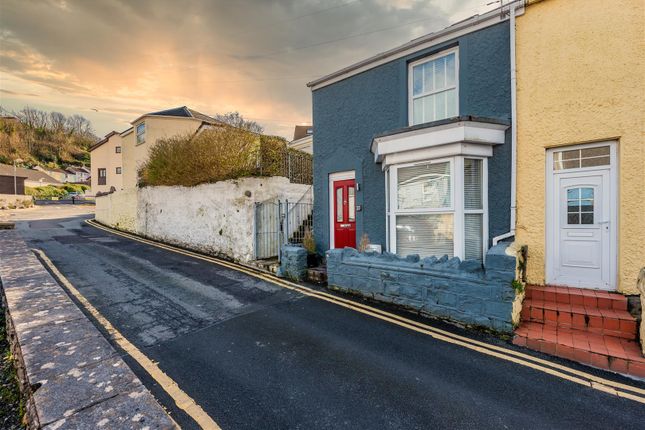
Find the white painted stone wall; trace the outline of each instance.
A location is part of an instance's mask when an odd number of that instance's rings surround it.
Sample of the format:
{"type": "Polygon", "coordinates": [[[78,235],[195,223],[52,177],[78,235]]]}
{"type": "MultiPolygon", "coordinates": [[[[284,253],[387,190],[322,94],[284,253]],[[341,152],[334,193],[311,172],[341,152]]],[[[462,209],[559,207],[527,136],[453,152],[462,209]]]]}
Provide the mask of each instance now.
{"type": "Polygon", "coordinates": [[[245,178],[191,187],[146,187],[141,189],[123,190],[96,199],[96,219],[101,223],[121,229],[134,232],[143,236],[214,255],[224,256],[238,261],[247,262],[254,259],[254,213],[255,203],[275,199],[296,201],[311,187],[307,185],[289,183],[288,179],[281,177],[269,178],[245,178]]]}
{"type": "Polygon", "coordinates": [[[101,223],[128,232],[138,233],[137,225],[138,197],[137,189],[124,189],[104,196],[96,197],[95,216],[96,220],[101,223]]]}

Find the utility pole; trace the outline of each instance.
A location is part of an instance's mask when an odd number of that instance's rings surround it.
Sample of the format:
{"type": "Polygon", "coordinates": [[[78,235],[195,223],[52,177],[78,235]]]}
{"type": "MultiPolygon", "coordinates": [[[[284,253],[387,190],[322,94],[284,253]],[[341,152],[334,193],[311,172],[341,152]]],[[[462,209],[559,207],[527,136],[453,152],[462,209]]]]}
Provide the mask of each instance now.
{"type": "Polygon", "coordinates": [[[19,159],[14,159],[13,166],[14,164],[14,195],[17,195],[17,162],[22,162],[23,160],[19,159]]]}

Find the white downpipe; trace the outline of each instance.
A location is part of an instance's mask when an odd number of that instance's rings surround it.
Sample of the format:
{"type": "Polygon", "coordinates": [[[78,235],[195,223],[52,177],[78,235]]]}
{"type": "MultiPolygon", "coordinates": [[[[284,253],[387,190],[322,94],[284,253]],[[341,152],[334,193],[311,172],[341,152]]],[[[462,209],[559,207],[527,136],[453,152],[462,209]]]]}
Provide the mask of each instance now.
{"type": "Polygon", "coordinates": [[[510,231],[501,235],[494,237],[492,242],[494,247],[500,241],[507,238],[515,236],[516,210],[516,181],[517,137],[517,107],[516,84],[516,75],[515,22],[515,16],[516,8],[523,6],[523,1],[519,1],[517,5],[514,1],[510,5],[510,44],[511,88],[511,196],[510,219],[510,231]]]}

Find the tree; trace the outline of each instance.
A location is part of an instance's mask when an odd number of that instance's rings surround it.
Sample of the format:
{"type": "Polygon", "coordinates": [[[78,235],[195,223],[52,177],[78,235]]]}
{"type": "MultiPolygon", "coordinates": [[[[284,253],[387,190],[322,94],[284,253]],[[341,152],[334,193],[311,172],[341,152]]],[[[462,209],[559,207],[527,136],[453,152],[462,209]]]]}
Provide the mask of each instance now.
{"type": "Polygon", "coordinates": [[[236,111],[234,112],[230,112],[223,114],[216,114],[215,119],[222,122],[237,128],[255,133],[261,134],[265,128],[258,123],[254,121],[244,119],[242,115],[236,111]]]}

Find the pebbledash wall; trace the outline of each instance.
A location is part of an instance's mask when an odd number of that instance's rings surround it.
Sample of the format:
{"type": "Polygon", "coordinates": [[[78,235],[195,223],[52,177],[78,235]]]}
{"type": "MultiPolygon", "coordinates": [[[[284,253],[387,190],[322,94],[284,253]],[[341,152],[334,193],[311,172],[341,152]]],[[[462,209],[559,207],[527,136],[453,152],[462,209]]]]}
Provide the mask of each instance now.
{"type": "Polygon", "coordinates": [[[237,261],[248,262],[254,259],[254,213],[255,203],[275,199],[288,199],[296,202],[309,189],[310,185],[292,184],[284,177],[271,177],[269,178],[244,178],[191,187],[150,187],[125,189],[96,199],[96,220],[102,224],[157,240],[214,255],[223,256],[237,261]]]}
{"type": "MultiPolygon", "coordinates": [[[[483,117],[509,122],[511,117],[510,79],[509,23],[505,21],[390,62],[313,91],[314,155],[314,193],[317,197],[314,203],[315,236],[319,252],[324,253],[329,247],[329,173],[353,170],[360,189],[356,196],[356,204],[362,206],[362,211],[356,213],[357,244],[363,233],[367,233],[372,244],[380,244],[386,249],[385,179],[381,164],[376,164],[370,148],[373,139],[376,135],[408,126],[408,63],[452,47],[459,46],[459,115],[483,117]]],[[[510,130],[505,144],[496,146],[488,164],[489,202],[489,238],[508,232],[510,221],[510,130]]]]}
{"type": "Polygon", "coordinates": [[[361,253],[351,248],[327,250],[327,264],[328,284],[330,288],[356,293],[380,301],[392,303],[416,310],[424,314],[449,320],[464,324],[488,328],[499,332],[510,333],[518,322],[523,294],[515,291],[512,285],[516,271],[516,251],[506,243],[500,243],[488,251],[484,268],[476,260],[462,261],[456,257],[450,259],[446,256],[440,258],[432,257],[421,259],[417,254],[402,258],[392,254],[361,253]]]}
{"type": "Polygon", "coordinates": [[[643,82],[645,78],[645,2],[628,0],[607,1],[603,0],[544,0],[528,6],[524,15],[517,18],[517,100],[518,104],[517,199],[517,242],[528,245],[527,282],[541,284],[545,282],[545,253],[546,152],[548,148],[606,140],[616,141],[618,149],[618,291],[627,294],[639,294],[636,286],[639,272],[645,262],[645,145],[644,138],[645,98],[643,94],[643,82]]]}

